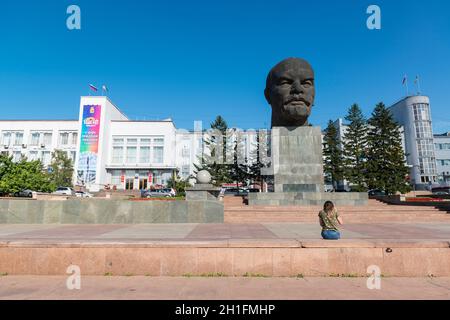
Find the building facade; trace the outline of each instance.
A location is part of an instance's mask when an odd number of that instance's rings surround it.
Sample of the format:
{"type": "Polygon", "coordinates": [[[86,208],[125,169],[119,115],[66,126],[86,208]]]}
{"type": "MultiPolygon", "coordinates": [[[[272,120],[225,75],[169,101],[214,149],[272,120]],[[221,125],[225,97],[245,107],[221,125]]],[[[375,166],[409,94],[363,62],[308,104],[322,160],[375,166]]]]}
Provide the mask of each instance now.
{"type": "MultiPolygon", "coordinates": [[[[108,186],[112,188],[134,190],[145,189],[159,185],[166,185],[169,179],[177,175],[183,179],[189,179],[194,175],[195,165],[199,165],[203,154],[208,154],[208,149],[204,142],[212,134],[203,129],[200,122],[194,123],[194,130],[177,129],[171,119],[156,121],[133,121],[120,111],[107,97],[96,96],[94,97],[81,97],[78,120],[0,120],[0,153],[12,156],[14,161],[18,161],[23,155],[30,160],[41,160],[45,167],[50,164],[52,152],[57,149],[65,151],[74,164],[74,185],[83,186],[92,191],[98,191],[108,186]]],[[[401,124],[403,145],[411,171],[412,182],[419,188],[425,187],[431,183],[442,183],[450,181],[450,133],[432,136],[431,117],[428,97],[416,96],[405,98],[390,108],[396,120],[401,124]]],[[[233,128],[227,143],[232,143],[226,148],[232,151],[237,132],[243,133],[239,144],[242,148],[240,153],[247,163],[252,161],[257,151],[257,131],[251,130],[242,132],[233,128]]],[[[335,122],[341,139],[345,138],[346,127],[341,118],[335,122]]],[[[230,163],[230,158],[226,158],[224,163],[230,163]]]]}
{"type": "Polygon", "coordinates": [[[405,135],[405,152],[407,156],[407,164],[411,167],[410,171],[411,183],[418,189],[425,189],[429,186],[437,183],[437,177],[436,158],[433,139],[431,111],[430,110],[430,102],[428,96],[409,96],[399,101],[389,108],[392,113],[395,120],[404,127],[405,135]]]}
{"type": "Polygon", "coordinates": [[[450,132],[446,132],[448,133],[434,135],[434,141],[436,161],[438,181],[442,184],[450,185],[450,132]]]}

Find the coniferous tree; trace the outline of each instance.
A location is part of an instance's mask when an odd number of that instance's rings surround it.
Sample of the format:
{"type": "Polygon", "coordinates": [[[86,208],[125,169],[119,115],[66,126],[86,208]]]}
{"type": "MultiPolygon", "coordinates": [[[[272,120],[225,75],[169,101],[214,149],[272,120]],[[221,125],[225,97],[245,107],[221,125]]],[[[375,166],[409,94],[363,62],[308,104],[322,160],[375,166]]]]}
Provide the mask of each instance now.
{"type": "Polygon", "coordinates": [[[353,104],[349,109],[346,117],[345,118],[348,122],[348,126],[343,139],[344,174],[344,176],[352,186],[352,189],[358,192],[362,192],[367,191],[366,180],[365,155],[367,143],[367,122],[362,113],[361,109],[357,104],[353,104]]]}
{"type": "Polygon", "coordinates": [[[194,165],[195,171],[206,170],[211,174],[213,182],[216,186],[220,186],[223,183],[231,182],[229,171],[229,164],[226,164],[227,140],[226,141],[228,127],[226,122],[220,114],[211,124],[212,133],[207,136],[203,141],[204,147],[205,148],[202,152],[199,160],[200,164],[198,165],[194,165]],[[218,133],[217,136],[214,132],[218,133]]]}
{"type": "Polygon", "coordinates": [[[366,165],[367,169],[367,184],[370,189],[379,189],[384,191],[388,194],[394,194],[397,192],[405,193],[411,190],[406,178],[409,170],[406,164],[406,160],[402,145],[400,126],[394,121],[391,111],[387,109],[383,103],[376,104],[376,106],[368,122],[369,126],[367,138],[367,161],[366,165]]]}
{"type": "Polygon", "coordinates": [[[263,185],[263,180],[262,169],[269,166],[270,162],[270,158],[268,155],[268,134],[266,130],[261,130],[256,133],[256,145],[252,149],[250,155],[249,174],[250,178],[253,182],[257,182],[261,189],[263,185]]]}
{"type": "Polygon", "coordinates": [[[229,174],[231,179],[236,183],[236,187],[238,188],[241,182],[244,186],[250,177],[250,169],[248,163],[248,159],[245,152],[245,144],[243,134],[242,132],[235,130],[229,135],[230,139],[232,136],[232,144],[234,145],[232,151],[232,155],[233,163],[229,167],[229,174]]]}
{"type": "Polygon", "coordinates": [[[339,140],[337,129],[332,121],[330,120],[327,127],[325,131],[324,140],[324,146],[323,150],[324,160],[324,170],[326,177],[327,182],[331,183],[336,188],[339,181],[343,180],[344,173],[343,170],[343,160],[342,151],[340,145],[340,138],[339,140]]]}

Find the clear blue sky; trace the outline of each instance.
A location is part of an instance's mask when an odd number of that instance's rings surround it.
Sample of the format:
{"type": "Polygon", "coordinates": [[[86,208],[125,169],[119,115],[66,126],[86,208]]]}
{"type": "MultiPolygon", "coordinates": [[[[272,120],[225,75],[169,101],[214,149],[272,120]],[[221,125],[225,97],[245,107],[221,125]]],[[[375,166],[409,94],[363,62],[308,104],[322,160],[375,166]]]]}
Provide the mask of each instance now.
{"type": "Polygon", "coordinates": [[[328,120],[343,117],[351,103],[358,102],[367,116],[380,100],[389,106],[405,95],[402,79],[405,72],[409,77],[410,91],[414,90],[413,79],[419,73],[423,93],[430,96],[435,133],[450,131],[450,2],[446,0],[402,0],[376,1],[352,0],[332,1],[318,0],[312,1],[294,0],[142,1],[74,0],[34,1],[2,0],[0,6],[0,119],[74,119],[78,117],[79,97],[88,94],[88,83],[109,85],[111,100],[132,119],[158,119],[172,117],[178,128],[193,128],[193,120],[203,120],[208,125],[220,113],[230,125],[245,128],[257,128],[270,126],[270,109],[263,96],[266,74],[281,59],[292,56],[303,57],[311,62],[316,72],[316,103],[311,121],[316,125],[325,126],[328,120]],[[371,4],[380,5],[382,12],[382,31],[371,31],[366,28],[366,8],[371,4]],[[81,7],[82,28],[79,32],[66,29],[66,9],[72,3],[81,7]]]}

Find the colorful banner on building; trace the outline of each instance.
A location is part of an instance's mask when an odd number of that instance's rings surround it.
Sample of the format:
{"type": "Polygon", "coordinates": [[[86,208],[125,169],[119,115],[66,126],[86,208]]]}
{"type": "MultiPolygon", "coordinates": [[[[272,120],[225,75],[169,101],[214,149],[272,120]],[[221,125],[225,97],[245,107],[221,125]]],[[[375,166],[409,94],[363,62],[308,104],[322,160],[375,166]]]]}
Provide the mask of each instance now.
{"type": "Polygon", "coordinates": [[[77,185],[89,185],[95,183],[96,177],[99,142],[101,111],[101,105],[85,105],[83,108],[82,122],[80,142],[79,159],[77,171],[77,185]]]}

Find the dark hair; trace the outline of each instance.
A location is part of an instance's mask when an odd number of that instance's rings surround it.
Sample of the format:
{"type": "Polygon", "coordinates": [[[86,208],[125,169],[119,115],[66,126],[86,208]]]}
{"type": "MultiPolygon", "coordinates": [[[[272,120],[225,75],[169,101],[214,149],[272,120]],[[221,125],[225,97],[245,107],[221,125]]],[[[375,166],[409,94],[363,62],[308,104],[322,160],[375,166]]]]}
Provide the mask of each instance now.
{"type": "Polygon", "coordinates": [[[323,210],[326,212],[328,212],[334,209],[334,205],[332,201],[327,201],[324,203],[323,210]]]}

